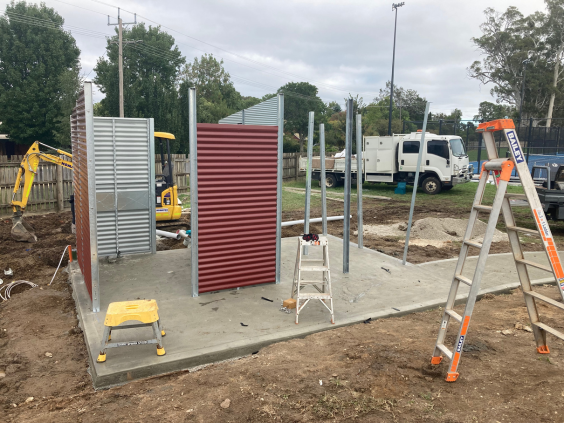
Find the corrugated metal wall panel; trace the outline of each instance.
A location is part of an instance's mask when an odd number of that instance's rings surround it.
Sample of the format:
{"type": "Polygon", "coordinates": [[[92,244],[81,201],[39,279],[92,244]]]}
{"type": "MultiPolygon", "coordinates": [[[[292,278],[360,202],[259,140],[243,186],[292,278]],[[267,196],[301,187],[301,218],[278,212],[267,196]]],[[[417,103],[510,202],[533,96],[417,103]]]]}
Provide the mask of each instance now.
{"type": "Polygon", "coordinates": [[[262,126],[197,124],[198,188],[198,239],[199,293],[259,284],[275,282],[276,274],[277,160],[278,126],[262,126]]]}
{"type": "Polygon", "coordinates": [[[235,113],[219,121],[220,124],[241,124],[250,125],[273,126],[278,126],[278,100],[276,96],[249,108],[235,113]]]}
{"type": "Polygon", "coordinates": [[[149,253],[154,252],[155,238],[154,217],[155,211],[153,165],[153,138],[152,125],[150,119],[120,118],[94,118],[94,130],[96,149],[96,182],[98,247],[100,256],[114,256],[118,254],[149,253]]]}
{"type": "Polygon", "coordinates": [[[71,139],[73,159],[73,178],[75,205],[76,244],[79,263],[89,295],[92,299],[92,279],[91,258],[90,235],[88,183],[87,150],[86,143],[85,93],[83,89],[82,89],[77,100],[76,106],[73,110],[71,117],[71,139]]]}

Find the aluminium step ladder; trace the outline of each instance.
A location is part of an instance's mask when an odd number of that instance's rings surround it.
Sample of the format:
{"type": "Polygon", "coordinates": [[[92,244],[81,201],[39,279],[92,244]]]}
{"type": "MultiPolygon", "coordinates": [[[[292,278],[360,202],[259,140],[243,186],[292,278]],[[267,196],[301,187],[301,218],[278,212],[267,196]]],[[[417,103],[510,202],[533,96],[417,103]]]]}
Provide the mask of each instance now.
{"type": "Polygon", "coordinates": [[[310,300],[318,300],[328,309],[331,314],[331,323],[334,324],[334,313],[330,273],[328,240],[326,236],[319,236],[319,241],[305,241],[301,235],[298,239],[298,248],[292,288],[292,296],[296,301],[296,317],[295,322],[297,325],[300,312],[310,300]],[[318,246],[322,247],[322,258],[318,259],[303,259],[303,248],[308,246],[318,246]],[[312,272],[322,272],[322,276],[321,280],[313,280],[313,277],[308,280],[302,280],[302,272],[306,272],[309,274],[312,272]],[[303,292],[302,290],[307,286],[315,288],[315,292],[303,292]],[[308,264],[314,262],[318,263],[314,265],[308,264]],[[305,265],[302,263],[309,263],[305,265]]]}
{"type": "Polygon", "coordinates": [[[560,295],[564,301],[564,273],[552,235],[516,133],[512,119],[502,119],[480,124],[477,130],[483,133],[489,160],[483,164],[477,190],[444,312],[431,363],[437,366],[442,360],[442,353],[451,361],[446,379],[449,383],[456,381],[459,375],[457,371],[469,325],[495,229],[500,213],[503,214],[508,236],[537,346],[537,351],[542,354],[550,353],[545,339],[547,332],[564,340],[564,333],[556,330],[541,322],[536,302],[540,301],[564,310],[564,304],[533,291],[528,270],[529,266],[552,273],[555,277],[560,295]],[[550,267],[525,259],[519,237],[519,233],[541,237],[550,267]],[[527,199],[534,219],[537,230],[517,227],[510,202],[511,198],[527,199]],[[489,213],[489,219],[482,243],[472,242],[472,232],[479,213],[489,213]],[[479,248],[480,252],[472,280],[462,275],[469,247],[479,248]],[[495,131],[502,131],[510,147],[512,158],[508,159],[498,157],[494,136],[495,131]],[[454,309],[457,292],[461,283],[468,285],[470,289],[463,315],[459,315],[454,309]],[[491,206],[481,204],[490,173],[494,174],[497,191],[491,206]],[[449,349],[444,343],[451,318],[460,324],[453,351],[449,349]],[[525,194],[506,194],[509,179],[515,168],[521,181],[525,194]]]}

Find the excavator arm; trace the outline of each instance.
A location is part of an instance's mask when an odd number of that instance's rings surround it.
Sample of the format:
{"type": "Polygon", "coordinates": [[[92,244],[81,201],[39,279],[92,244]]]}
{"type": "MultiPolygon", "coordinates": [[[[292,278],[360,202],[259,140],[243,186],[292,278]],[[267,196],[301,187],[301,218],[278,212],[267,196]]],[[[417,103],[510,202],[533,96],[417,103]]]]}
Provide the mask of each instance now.
{"type": "Polygon", "coordinates": [[[33,232],[33,228],[23,220],[23,214],[26,208],[31,190],[38,167],[41,160],[57,164],[57,165],[71,169],[73,168],[72,162],[51,154],[44,153],[39,150],[39,144],[56,151],[59,154],[72,158],[71,154],[36,141],[34,142],[25,155],[20,165],[14,187],[11,204],[14,213],[13,218],[12,237],[19,241],[35,242],[37,239],[33,232]],[[24,178],[24,183],[21,201],[16,201],[16,196],[20,189],[22,177],[24,178]]]}

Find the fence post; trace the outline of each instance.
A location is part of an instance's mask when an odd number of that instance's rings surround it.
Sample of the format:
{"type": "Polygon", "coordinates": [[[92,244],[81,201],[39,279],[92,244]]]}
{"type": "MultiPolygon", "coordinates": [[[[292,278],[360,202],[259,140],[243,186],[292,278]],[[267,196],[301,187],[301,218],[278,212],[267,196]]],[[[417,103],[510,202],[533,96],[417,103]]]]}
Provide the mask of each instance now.
{"type": "Polygon", "coordinates": [[[59,212],[63,212],[64,210],[64,205],[63,182],[63,170],[62,166],[57,166],[56,164],[56,194],[58,210],[59,212]]]}
{"type": "Polygon", "coordinates": [[[295,165],[295,180],[297,181],[299,177],[299,161],[301,156],[299,152],[295,152],[297,153],[294,153],[295,165]]]}

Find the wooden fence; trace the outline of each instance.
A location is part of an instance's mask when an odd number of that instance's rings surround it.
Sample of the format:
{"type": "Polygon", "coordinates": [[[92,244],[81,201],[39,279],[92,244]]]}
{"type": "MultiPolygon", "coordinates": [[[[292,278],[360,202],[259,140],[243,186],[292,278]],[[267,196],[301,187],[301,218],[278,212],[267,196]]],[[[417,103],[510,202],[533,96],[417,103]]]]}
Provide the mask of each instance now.
{"type": "MultiPolygon", "coordinates": [[[[61,167],[51,163],[41,162],[33,184],[27,208],[27,212],[47,212],[59,210],[59,205],[63,204],[63,209],[70,209],[69,199],[73,192],[72,179],[72,170],[61,167]],[[62,191],[57,188],[62,185],[62,191]]],[[[10,160],[5,156],[0,156],[0,216],[8,216],[12,214],[12,210],[10,204],[12,200],[12,195],[17,174],[23,156],[10,156],[10,160]]],[[[174,163],[173,170],[179,193],[189,193],[189,176],[190,170],[189,155],[175,153],[172,157],[174,163]]],[[[297,179],[306,173],[299,171],[299,153],[283,153],[283,180],[297,179]]],[[[163,173],[160,161],[160,155],[155,156],[155,172],[157,176],[163,173]]],[[[16,200],[21,201],[22,189],[17,193],[16,200]]]]}

